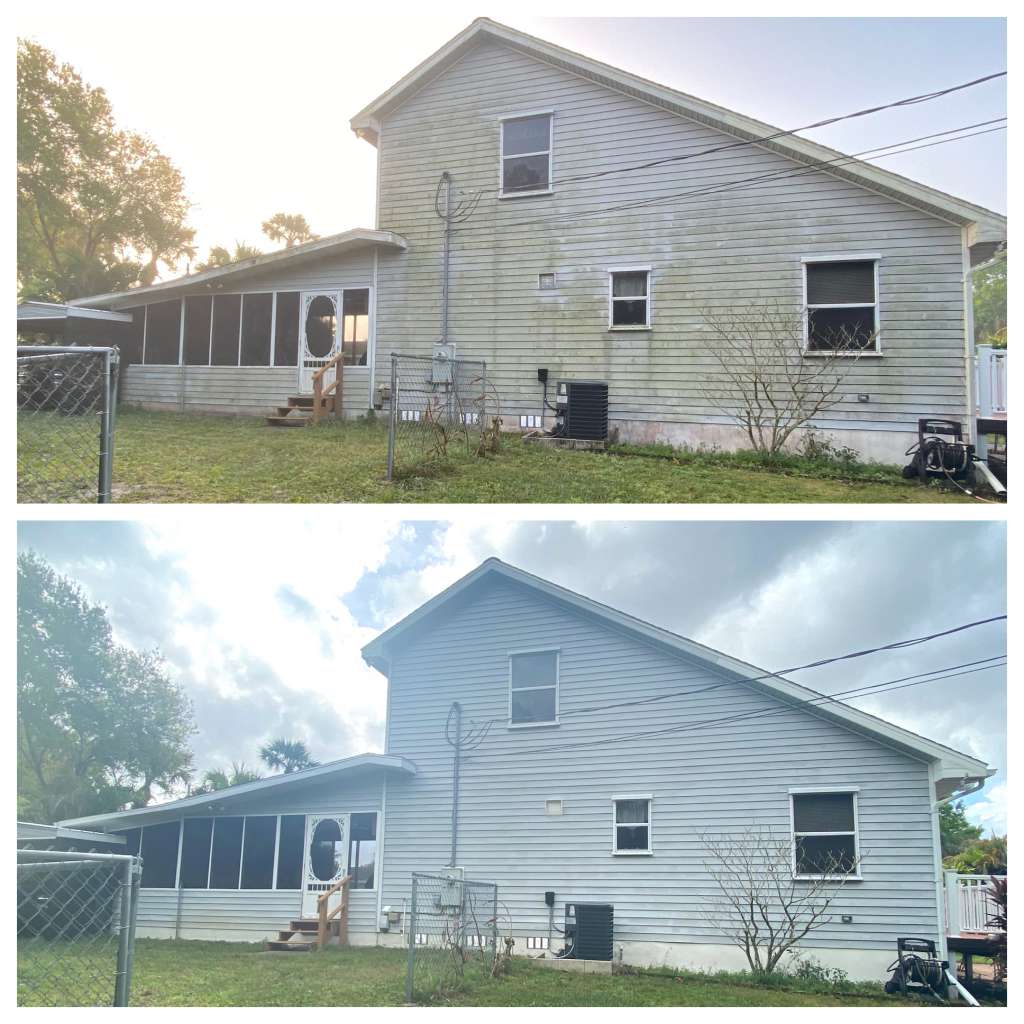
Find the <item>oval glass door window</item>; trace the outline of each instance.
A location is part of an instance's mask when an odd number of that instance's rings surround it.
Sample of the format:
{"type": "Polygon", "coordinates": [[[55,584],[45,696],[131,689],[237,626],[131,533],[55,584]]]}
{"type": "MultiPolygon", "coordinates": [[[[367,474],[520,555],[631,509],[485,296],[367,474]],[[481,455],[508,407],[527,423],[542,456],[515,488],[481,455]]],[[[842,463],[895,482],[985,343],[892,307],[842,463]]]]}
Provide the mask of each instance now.
{"type": "Polygon", "coordinates": [[[321,295],[315,297],[309,304],[305,328],[307,353],[314,358],[326,358],[330,356],[334,347],[337,334],[337,310],[335,302],[328,296],[321,295]]]}
{"type": "Polygon", "coordinates": [[[310,844],[310,868],[315,878],[321,881],[331,881],[340,875],[344,865],[344,852],[340,824],[331,818],[320,821],[315,827],[310,844]]]}

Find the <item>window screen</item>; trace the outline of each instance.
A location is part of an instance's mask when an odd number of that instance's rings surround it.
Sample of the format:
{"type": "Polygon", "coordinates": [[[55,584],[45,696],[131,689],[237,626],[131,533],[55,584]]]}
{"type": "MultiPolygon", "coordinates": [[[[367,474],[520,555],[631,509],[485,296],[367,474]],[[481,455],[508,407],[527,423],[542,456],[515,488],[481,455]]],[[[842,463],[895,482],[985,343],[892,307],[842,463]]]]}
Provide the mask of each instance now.
{"type": "Polygon", "coordinates": [[[172,888],[176,887],[180,820],[156,825],[146,825],[142,831],[141,854],[143,861],[143,871],[141,885],[146,888],[172,888]]]}
{"type": "Polygon", "coordinates": [[[305,818],[301,815],[285,815],[281,818],[276,885],[277,889],[300,889],[302,884],[302,873],[305,838],[305,818]]]}
{"type": "MultiPolygon", "coordinates": [[[[126,845],[124,852],[133,856],[138,855],[140,847],[141,833],[141,828],[135,828],[113,833],[125,837],[126,845]]],[[[118,853],[123,852],[118,849],[118,853]]]]}
{"type": "Polygon", "coordinates": [[[272,889],[274,878],[274,857],[277,827],[277,816],[247,816],[245,820],[244,840],[241,875],[241,889],[272,889]]]}
{"type": "Polygon", "coordinates": [[[140,364],[142,360],[142,351],[145,310],[144,305],[127,309],[120,311],[133,316],[132,324],[121,324],[118,344],[122,366],[133,364],[140,364]]]}
{"type": "Polygon", "coordinates": [[[242,302],[242,321],[241,366],[268,366],[270,362],[271,330],[273,295],[269,293],[244,295],[242,302]]]}
{"type": "Polygon", "coordinates": [[[179,359],[181,301],[176,299],[163,302],[150,304],[147,308],[145,347],[145,364],[150,365],[178,365],[179,359]]]}
{"type": "Polygon", "coordinates": [[[649,322],[649,272],[645,271],[611,272],[611,305],[610,318],[612,326],[647,326],[649,322]]]}
{"type": "Polygon", "coordinates": [[[349,866],[349,873],[352,877],[352,888],[361,889],[374,889],[376,845],[376,813],[357,813],[351,815],[350,821],[349,866]]]}
{"type": "Polygon", "coordinates": [[[512,724],[549,723],[557,720],[557,690],[558,656],[555,651],[510,655],[510,716],[512,724]]]}
{"type": "Polygon", "coordinates": [[[184,359],[186,365],[208,365],[210,357],[210,321],[213,299],[209,296],[192,296],[185,300],[185,322],[184,359]]]}
{"type": "Polygon", "coordinates": [[[856,869],[857,859],[854,798],[854,793],[808,793],[792,795],[795,870],[797,875],[828,875],[849,873],[856,869]]]}
{"type": "Polygon", "coordinates": [[[237,889],[239,884],[239,873],[242,841],[243,817],[219,817],[214,820],[214,825],[209,888],[214,889],[237,889]]]}
{"type": "Polygon", "coordinates": [[[650,801],[646,799],[628,799],[614,801],[615,821],[615,851],[620,852],[646,852],[650,850],[650,801]]]}
{"type": "Polygon", "coordinates": [[[534,191],[546,191],[550,188],[551,115],[532,116],[502,121],[502,190],[504,194],[526,193],[534,191]]]}
{"type": "Polygon", "coordinates": [[[183,824],[181,859],[179,884],[181,888],[196,889],[207,889],[213,822],[213,818],[186,818],[183,824]]]}
{"type": "Polygon", "coordinates": [[[211,364],[223,366],[237,366],[239,361],[240,295],[217,295],[214,300],[213,309],[213,326],[211,364]]]}
{"type": "Polygon", "coordinates": [[[345,289],[343,300],[343,329],[344,365],[367,366],[367,349],[369,325],[369,289],[345,289]]]}
{"type": "Polygon", "coordinates": [[[279,292],[276,296],[277,307],[276,314],[274,365],[279,366],[297,366],[298,354],[299,292],[279,292]]]}
{"type": "Polygon", "coordinates": [[[808,349],[820,351],[833,350],[872,351],[877,349],[877,299],[875,285],[875,260],[858,261],[831,261],[805,264],[808,321],[807,326],[808,349]]]}

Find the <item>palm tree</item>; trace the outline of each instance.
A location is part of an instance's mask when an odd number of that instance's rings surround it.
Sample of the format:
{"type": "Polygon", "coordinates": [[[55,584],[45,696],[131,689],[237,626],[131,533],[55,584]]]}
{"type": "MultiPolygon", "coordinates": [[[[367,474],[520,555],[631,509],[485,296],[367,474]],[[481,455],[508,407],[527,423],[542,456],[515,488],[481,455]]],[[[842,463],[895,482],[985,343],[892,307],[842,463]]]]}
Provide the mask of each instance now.
{"type": "Polygon", "coordinates": [[[270,769],[278,769],[286,774],[316,766],[320,763],[314,759],[303,741],[278,738],[260,748],[260,758],[270,769]]]}
{"type": "Polygon", "coordinates": [[[264,234],[272,241],[285,243],[286,248],[290,248],[298,244],[316,240],[319,236],[312,231],[304,216],[300,214],[287,214],[282,212],[274,215],[262,223],[261,227],[264,234]]]}
{"type": "Polygon", "coordinates": [[[230,769],[212,769],[205,772],[199,785],[191,791],[191,795],[198,795],[210,793],[246,783],[260,780],[263,776],[258,772],[246,766],[244,762],[233,762],[230,769]]]}

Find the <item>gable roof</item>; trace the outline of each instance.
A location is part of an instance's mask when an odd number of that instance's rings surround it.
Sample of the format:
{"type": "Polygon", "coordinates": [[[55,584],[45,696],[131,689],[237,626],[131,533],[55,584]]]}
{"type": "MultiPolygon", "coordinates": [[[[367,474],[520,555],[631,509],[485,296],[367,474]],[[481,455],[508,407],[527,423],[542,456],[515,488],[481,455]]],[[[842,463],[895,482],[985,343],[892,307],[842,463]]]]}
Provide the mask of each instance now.
{"type": "Polygon", "coordinates": [[[190,290],[203,286],[212,291],[219,290],[228,282],[239,277],[245,277],[285,263],[311,262],[329,255],[338,255],[365,245],[373,245],[402,251],[407,248],[406,239],[394,232],[357,228],[270,253],[248,258],[195,274],[188,274],[152,285],[79,298],[71,301],[70,306],[104,306],[121,301],[153,296],[160,297],[163,293],[190,290]]]}
{"type": "Polygon", "coordinates": [[[933,764],[940,795],[946,796],[966,784],[974,786],[996,772],[982,761],[895,725],[852,706],[828,699],[826,695],[777,675],[767,678],[764,670],[588,598],[494,558],[488,560],[382,633],[362,649],[362,657],[370,665],[386,675],[392,651],[399,640],[471,587],[488,578],[508,580],[528,588],[576,612],[674,654],[705,662],[715,671],[789,703],[798,705],[809,713],[831,720],[933,764]],[[808,710],[804,701],[826,699],[808,710]]]}
{"type": "MultiPolygon", "coordinates": [[[[485,18],[479,18],[360,111],[350,121],[353,132],[376,146],[379,135],[380,119],[455,64],[472,47],[482,42],[497,42],[549,64],[747,141],[778,134],[780,129],[696,97],[662,85],[485,18]]],[[[1005,216],[863,161],[823,168],[824,173],[843,178],[942,218],[969,228],[969,244],[1005,241],[1007,234],[1005,216]]],[[[803,164],[847,158],[846,154],[792,134],[757,144],[803,164]]]]}
{"type": "Polygon", "coordinates": [[[56,824],[65,827],[77,827],[85,825],[93,827],[130,827],[145,818],[166,817],[180,811],[215,807],[239,797],[272,790],[292,787],[328,776],[363,768],[395,771],[408,775],[416,775],[416,765],[402,756],[366,753],[290,773],[277,775],[215,791],[130,810],[93,815],[65,820],[56,824]]]}

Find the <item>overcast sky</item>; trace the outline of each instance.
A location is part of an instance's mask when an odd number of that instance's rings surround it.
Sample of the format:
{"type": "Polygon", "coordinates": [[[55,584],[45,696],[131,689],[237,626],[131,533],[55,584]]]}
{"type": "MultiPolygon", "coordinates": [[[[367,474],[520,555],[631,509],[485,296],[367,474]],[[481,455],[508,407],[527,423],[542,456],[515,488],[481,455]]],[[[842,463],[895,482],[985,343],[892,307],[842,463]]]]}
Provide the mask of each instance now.
{"type": "MultiPolygon", "coordinates": [[[[260,744],[278,735],[304,739],[321,761],[382,748],[385,700],[385,679],[363,664],[358,651],[368,640],[491,555],[770,671],[929,633],[1006,611],[1005,528],[1002,523],[780,523],[496,522],[487,526],[438,522],[395,522],[365,510],[248,511],[223,508],[143,526],[132,522],[32,522],[19,524],[19,548],[33,548],[107,607],[119,641],[140,649],[158,647],[194,702],[199,730],[193,745],[199,770],[241,760],[255,765],[260,744]]],[[[1006,819],[1005,668],[859,700],[856,706],[987,761],[1000,771],[969,804],[972,819],[1003,833],[1006,819]]],[[[886,653],[792,676],[797,682],[828,693],[1002,654],[1007,632],[1000,622],[898,653],[886,653]]]]}
{"type": "MultiPolygon", "coordinates": [[[[348,119],[469,24],[480,11],[457,2],[429,7],[429,17],[353,18],[349,5],[291,2],[286,18],[280,5],[180,2],[142,15],[138,3],[63,4],[44,1],[17,5],[18,34],[33,38],[79,69],[86,80],[107,90],[119,124],[147,134],[184,173],[200,250],[241,241],[272,249],[259,230],[261,222],[276,211],[303,213],[320,235],[374,225],[375,149],[351,134],[348,119]]],[[[773,18],[548,18],[532,16],[530,2],[487,10],[496,20],[611,64],[786,129],[951,86],[1006,69],[1005,20],[997,18],[773,18]]],[[[809,137],[851,154],[1006,115],[1005,78],[937,100],[884,112],[807,133],[809,137]]],[[[1006,132],[997,132],[879,160],[881,166],[1001,212],[1006,209],[1006,132]]]]}

